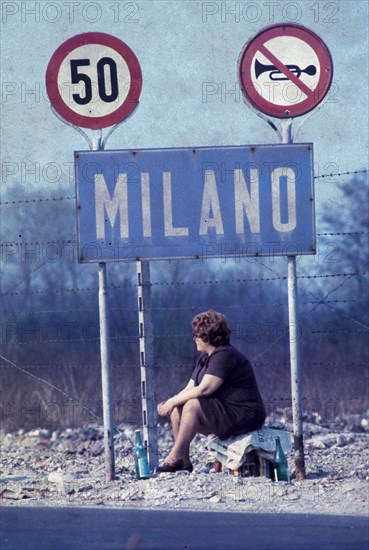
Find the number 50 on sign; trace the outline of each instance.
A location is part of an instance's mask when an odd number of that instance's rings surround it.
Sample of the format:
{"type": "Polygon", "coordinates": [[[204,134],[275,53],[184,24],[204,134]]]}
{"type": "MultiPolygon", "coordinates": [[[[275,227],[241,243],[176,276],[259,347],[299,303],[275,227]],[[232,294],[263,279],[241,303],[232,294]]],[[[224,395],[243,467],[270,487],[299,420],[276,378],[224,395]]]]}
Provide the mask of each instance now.
{"type": "Polygon", "coordinates": [[[57,112],[67,121],[74,125],[92,129],[107,127],[124,120],[134,109],[138,102],[142,86],[142,77],[140,65],[134,53],[124,42],[108,34],[91,32],[78,35],[68,40],[57,49],[50,60],[46,74],[46,86],[50,101],[57,112]]]}

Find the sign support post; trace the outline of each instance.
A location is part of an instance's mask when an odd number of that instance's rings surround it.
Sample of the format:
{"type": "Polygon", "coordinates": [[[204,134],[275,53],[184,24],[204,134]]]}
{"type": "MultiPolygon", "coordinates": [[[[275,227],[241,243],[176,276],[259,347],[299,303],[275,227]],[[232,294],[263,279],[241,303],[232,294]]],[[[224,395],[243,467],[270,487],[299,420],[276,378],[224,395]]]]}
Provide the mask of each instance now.
{"type": "Polygon", "coordinates": [[[288,300],[289,322],[290,357],[291,379],[292,408],[293,424],[294,450],[296,480],[300,481],[305,478],[305,465],[303,439],[302,416],[302,411],[300,385],[300,357],[299,338],[298,315],[297,279],[296,272],[296,255],[288,256],[288,300]]]}
{"type": "Polygon", "coordinates": [[[147,450],[150,470],[154,471],[158,464],[157,427],[157,418],[155,398],[155,382],[153,344],[153,331],[151,311],[151,291],[150,268],[149,261],[145,260],[136,262],[137,282],[138,310],[139,314],[139,338],[140,360],[141,384],[141,401],[143,428],[143,438],[145,446],[147,450]]]}
{"type": "Polygon", "coordinates": [[[113,440],[114,424],[112,406],[112,391],[111,380],[110,357],[110,349],[109,328],[108,313],[106,301],[107,294],[106,273],[106,263],[99,263],[99,308],[100,330],[101,377],[102,383],[103,416],[104,430],[104,442],[106,475],[106,481],[113,481],[115,477],[114,438],[113,440]]]}
{"type": "MultiPolygon", "coordinates": [[[[119,124],[130,115],[137,106],[142,86],[142,77],[140,65],[134,53],[127,44],[115,37],[104,33],[91,32],[77,35],[60,45],[51,58],[46,71],[46,88],[54,113],[65,123],[72,126],[86,138],[92,151],[102,151],[107,138],[115,128],[119,124]],[[112,127],[102,144],[102,128],[112,127]],[[79,127],[92,129],[91,140],[79,127]]],[[[114,429],[111,380],[109,325],[107,303],[106,262],[99,261],[99,308],[100,342],[103,412],[106,476],[107,482],[115,479],[114,448],[113,433],[114,429]]]]}
{"type": "MultiPolygon", "coordinates": [[[[333,64],[329,50],[323,41],[311,30],[296,24],[277,24],[262,30],[251,40],[246,45],[239,58],[239,79],[244,96],[248,103],[265,115],[281,118],[280,131],[268,118],[267,121],[278,133],[281,144],[292,144],[292,119],[310,112],[320,104],[330,88],[333,76],[333,64]],[[273,85],[273,93],[270,94],[270,85],[273,85]]],[[[288,254],[288,295],[291,384],[296,480],[303,480],[305,473],[300,386],[300,363],[296,263],[296,254],[288,254]]]]}
{"type": "MultiPolygon", "coordinates": [[[[114,434],[114,426],[112,402],[112,391],[110,361],[110,343],[109,324],[107,302],[107,286],[106,263],[99,263],[99,316],[100,338],[101,373],[102,389],[104,437],[105,464],[106,472],[106,481],[113,481],[115,477],[114,434]]],[[[100,129],[99,131],[92,131],[91,141],[92,145],[91,150],[101,150],[101,141],[102,133],[100,129]]]]}
{"type": "MultiPolygon", "coordinates": [[[[292,410],[293,424],[294,449],[295,467],[296,480],[300,481],[305,478],[305,465],[303,439],[302,414],[302,410],[300,384],[300,353],[299,338],[298,315],[298,295],[297,284],[296,261],[296,255],[288,255],[288,301],[289,323],[289,336],[290,358],[291,382],[292,410]]],[[[292,144],[292,119],[281,120],[280,128],[281,142],[285,144],[292,144]]]]}

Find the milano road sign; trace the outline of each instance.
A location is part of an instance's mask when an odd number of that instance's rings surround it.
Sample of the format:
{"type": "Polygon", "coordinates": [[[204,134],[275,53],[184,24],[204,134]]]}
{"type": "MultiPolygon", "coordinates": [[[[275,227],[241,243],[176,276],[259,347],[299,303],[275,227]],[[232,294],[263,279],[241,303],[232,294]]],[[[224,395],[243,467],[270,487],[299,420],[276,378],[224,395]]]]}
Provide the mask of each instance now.
{"type": "Polygon", "coordinates": [[[266,255],[315,254],[315,238],[312,143],[287,145],[266,145],[115,151],[80,151],[75,154],[79,262],[91,262],[175,258],[193,258],[266,255]]]}

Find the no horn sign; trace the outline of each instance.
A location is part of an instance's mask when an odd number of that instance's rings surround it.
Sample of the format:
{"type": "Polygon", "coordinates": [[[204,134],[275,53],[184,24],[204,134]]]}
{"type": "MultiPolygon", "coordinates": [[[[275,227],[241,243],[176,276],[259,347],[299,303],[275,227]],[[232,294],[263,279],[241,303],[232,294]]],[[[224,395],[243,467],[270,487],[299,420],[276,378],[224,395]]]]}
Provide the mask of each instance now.
{"type": "Polygon", "coordinates": [[[312,110],[324,99],[331,85],[333,74],[333,66],[330,52],[322,40],[312,31],[301,26],[293,24],[271,26],[262,31],[249,42],[242,52],[239,61],[239,77],[241,88],[246,98],[255,108],[268,115],[280,118],[288,118],[300,116],[312,110]]]}
{"type": "Polygon", "coordinates": [[[80,151],[75,154],[79,262],[130,261],[140,259],[190,258],[315,254],[315,235],[312,144],[294,144],[290,145],[268,145],[190,148],[126,151],[80,151]]]}

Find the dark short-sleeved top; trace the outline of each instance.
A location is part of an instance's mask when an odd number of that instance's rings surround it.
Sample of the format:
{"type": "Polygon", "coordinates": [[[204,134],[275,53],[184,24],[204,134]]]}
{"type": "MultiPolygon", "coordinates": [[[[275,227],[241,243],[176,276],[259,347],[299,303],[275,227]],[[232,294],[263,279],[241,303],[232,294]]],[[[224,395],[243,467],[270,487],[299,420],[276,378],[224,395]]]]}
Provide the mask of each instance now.
{"type": "Polygon", "coordinates": [[[261,428],[264,422],[266,414],[265,409],[257,384],[253,369],[248,359],[231,345],[218,347],[210,356],[205,353],[201,354],[191,377],[194,381],[196,386],[200,384],[205,374],[210,374],[220,378],[224,381],[217,390],[210,395],[199,398],[202,409],[211,427],[213,433],[222,439],[235,435],[246,433],[261,428]]]}

